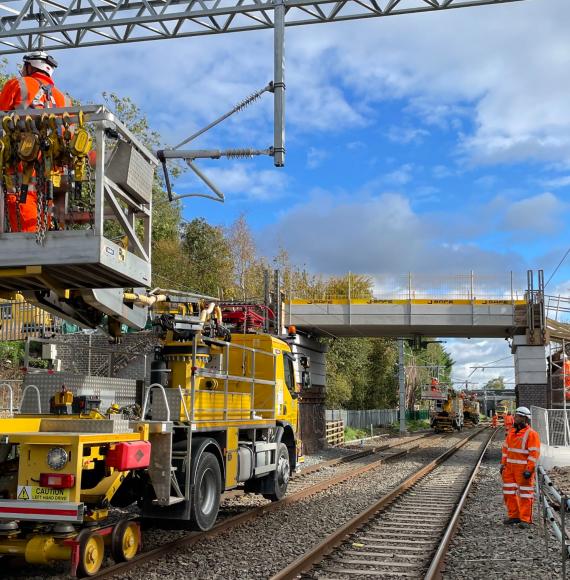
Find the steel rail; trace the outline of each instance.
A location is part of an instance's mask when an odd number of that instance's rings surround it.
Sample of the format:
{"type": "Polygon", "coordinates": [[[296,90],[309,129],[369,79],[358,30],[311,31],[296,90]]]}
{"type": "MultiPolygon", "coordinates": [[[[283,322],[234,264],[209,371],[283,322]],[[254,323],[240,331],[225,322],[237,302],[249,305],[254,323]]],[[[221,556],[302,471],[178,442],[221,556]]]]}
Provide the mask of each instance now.
{"type": "MultiPolygon", "coordinates": [[[[155,548],[137,555],[132,560],[104,568],[91,578],[108,578],[134,568],[146,562],[155,560],[162,556],[182,547],[189,547],[204,539],[215,537],[227,530],[254,519],[260,516],[277,510],[284,506],[298,502],[330,487],[344,482],[351,478],[374,469],[387,462],[404,456],[416,450],[418,446],[402,450],[397,449],[401,444],[405,445],[420,439],[429,439],[431,434],[417,437],[405,442],[401,442],[384,449],[379,449],[375,452],[380,453],[394,449],[394,453],[382,457],[376,461],[316,483],[294,493],[277,502],[256,507],[235,516],[230,517],[221,521],[210,530],[205,532],[192,532],[182,537],[165,543],[155,548]]],[[[374,453],[366,451],[343,458],[336,459],[314,466],[312,473],[329,466],[347,462],[348,457],[353,460],[374,453]]]]}
{"type": "Polygon", "coordinates": [[[432,560],[432,562],[425,576],[424,580],[435,580],[441,578],[441,572],[443,564],[449,548],[450,543],[455,534],[464,505],[471,490],[472,485],[478,473],[486,453],[494,438],[499,430],[494,430],[491,436],[485,445],[466,485],[459,501],[438,548],[432,560]]]}
{"type": "MultiPolygon", "coordinates": [[[[390,449],[402,446],[417,441],[435,436],[435,433],[431,432],[418,436],[407,438],[407,441],[400,441],[396,443],[388,444],[384,444],[379,446],[369,447],[361,451],[356,452],[350,455],[321,462],[301,470],[293,475],[290,481],[294,483],[308,476],[330,467],[352,462],[374,454],[381,453],[390,449]]],[[[241,496],[244,494],[243,490],[231,490],[223,494],[222,500],[241,496]]]]}
{"type": "Polygon", "coordinates": [[[451,448],[431,462],[407,478],[397,487],[381,498],[367,509],[350,520],[314,547],[271,578],[271,580],[291,580],[310,569],[338,546],[344,542],[346,538],[356,531],[408,490],[417,482],[433,471],[475,437],[483,432],[484,427],[464,438],[451,448]]]}

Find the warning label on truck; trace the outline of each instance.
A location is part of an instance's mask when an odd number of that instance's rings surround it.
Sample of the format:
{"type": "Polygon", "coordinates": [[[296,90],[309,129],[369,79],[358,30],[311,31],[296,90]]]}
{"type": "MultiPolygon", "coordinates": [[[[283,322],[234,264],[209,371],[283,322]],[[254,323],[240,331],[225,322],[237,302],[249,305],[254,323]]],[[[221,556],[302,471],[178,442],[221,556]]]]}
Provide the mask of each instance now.
{"type": "Polygon", "coordinates": [[[55,489],[36,486],[18,486],[17,495],[17,500],[48,501],[68,501],[70,489],[55,489]]]}

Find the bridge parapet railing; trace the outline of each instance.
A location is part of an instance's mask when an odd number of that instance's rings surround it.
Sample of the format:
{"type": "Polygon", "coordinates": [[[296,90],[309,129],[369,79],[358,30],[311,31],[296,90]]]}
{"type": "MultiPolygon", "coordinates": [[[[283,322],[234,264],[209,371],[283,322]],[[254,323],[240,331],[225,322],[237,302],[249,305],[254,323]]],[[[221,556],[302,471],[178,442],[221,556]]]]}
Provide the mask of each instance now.
{"type": "Polygon", "coordinates": [[[566,296],[545,295],[544,299],[545,301],[545,311],[546,317],[558,322],[569,323],[570,321],[570,297],[566,296]]]}
{"type": "Polygon", "coordinates": [[[444,276],[426,274],[386,275],[365,275],[350,273],[340,276],[318,279],[309,285],[292,283],[288,290],[288,301],[308,301],[328,303],[359,302],[430,301],[450,301],[512,303],[524,303],[526,294],[524,277],[510,272],[500,275],[483,275],[471,272],[464,274],[444,276]]]}

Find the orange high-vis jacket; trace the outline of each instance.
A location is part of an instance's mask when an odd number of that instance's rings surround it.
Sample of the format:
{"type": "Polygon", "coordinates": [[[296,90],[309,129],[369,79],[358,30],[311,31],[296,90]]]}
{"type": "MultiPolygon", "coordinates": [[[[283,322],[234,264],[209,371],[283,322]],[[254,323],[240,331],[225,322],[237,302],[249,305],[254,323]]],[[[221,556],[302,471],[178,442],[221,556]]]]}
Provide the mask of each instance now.
{"type": "MultiPolygon", "coordinates": [[[[70,107],[72,103],[71,98],[57,89],[50,76],[40,71],[35,71],[29,76],[12,78],[6,82],[0,93],[0,111],[7,111],[14,110],[23,114],[27,109],[41,109],[70,107]]],[[[8,219],[11,231],[34,232],[37,227],[37,194],[33,182],[28,191],[28,195],[25,203],[19,203],[15,191],[7,191],[6,202],[8,219]]]]}
{"type": "Polygon", "coordinates": [[[514,417],[511,415],[505,415],[504,418],[504,423],[505,429],[510,429],[514,424],[514,417]]]}
{"type": "Polygon", "coordinates": [[[527,425],[518,431],[514,428],[510,429],[503,444],[501,464],[516,471],[528,471],[534,473],[538,459],[540,455],[540,438],[537,432],[527,425]]]}
{"type": "Polygon", "coordinates": [[[72,105],[71,98],[55,87],[52,79],[46,74],[36,71],[29,76],[12,78],[6,82],[0,94],[0,110],[4,111],[15,110],[24,110],[30,108],[38,109],[49,108],[58,108],[69,107],[72,105]]]}

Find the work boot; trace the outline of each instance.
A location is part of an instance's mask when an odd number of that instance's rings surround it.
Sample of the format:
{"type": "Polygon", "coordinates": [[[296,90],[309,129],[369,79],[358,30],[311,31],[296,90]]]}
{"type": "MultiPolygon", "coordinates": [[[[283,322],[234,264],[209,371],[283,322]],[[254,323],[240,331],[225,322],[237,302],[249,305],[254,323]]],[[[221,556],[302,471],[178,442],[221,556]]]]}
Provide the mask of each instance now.
{"type": "Polygon", "coordinates": [[[511,525],[518,524],[520,523],[520,519],[518,518],[508,518],[502,521],[506,525],[511,525]]]}
{"type": "Polygon", "coordinates": [[[527,529],[531,527],[531,525],[529,522],[521,521],[518,525],[519,528],[522,529],[527,529]]]}

